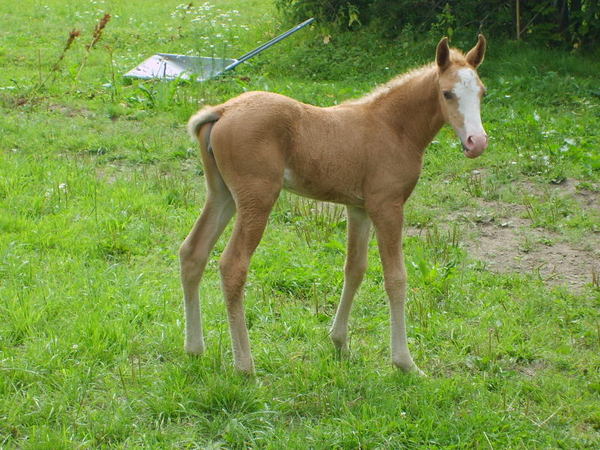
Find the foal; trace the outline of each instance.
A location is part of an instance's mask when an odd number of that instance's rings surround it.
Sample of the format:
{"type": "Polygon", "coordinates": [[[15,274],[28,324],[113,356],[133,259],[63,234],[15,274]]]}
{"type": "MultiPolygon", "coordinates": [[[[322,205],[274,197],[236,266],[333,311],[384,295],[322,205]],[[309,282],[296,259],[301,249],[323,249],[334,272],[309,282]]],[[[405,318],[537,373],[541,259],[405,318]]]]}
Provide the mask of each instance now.
{"type": "Polygon", "coordinates": [[[437,44],[436,62],[394,79],[363,98],[327,108],[315,107],[278,94],[263,92],[248,92],[217,106],[203,108],[188,121],[190,135],[199,141],[207,186],[207,199],[202,213],[180,248],[181,271],[186,317],[185,349],[190,355],[204,352],[198,288],[211,249],[236,211],[237,216],[233,233],[220,261],[220,269],[229,322],[236,369],[251,374],[254,369],[243,308],[244,290],[250,259],[262,236],[271,210],[282,188],[318,200],[346,204],[348,216],[348,248],[341,299],[331,330],[332,341],[339,350],[347,350],[348,321],[353,299],[365,273],[370,226],[374,225],[384,273],[385,287],[390,303],[392,364],[403,370],[421,373],[413,361],[407,345],[404,309],[407,282],[402,250],[403,208],[420,176],[424,150],[445,123],[449,123],[460,138],[465,155],[470,158],[478,157],[487,146],[487,137],[480,120],[480,102],[485,90],[475,70],[484,59],[487,40],[480,34],[477,45],[466,54],[450,48],[446,37],[437,44]]]}

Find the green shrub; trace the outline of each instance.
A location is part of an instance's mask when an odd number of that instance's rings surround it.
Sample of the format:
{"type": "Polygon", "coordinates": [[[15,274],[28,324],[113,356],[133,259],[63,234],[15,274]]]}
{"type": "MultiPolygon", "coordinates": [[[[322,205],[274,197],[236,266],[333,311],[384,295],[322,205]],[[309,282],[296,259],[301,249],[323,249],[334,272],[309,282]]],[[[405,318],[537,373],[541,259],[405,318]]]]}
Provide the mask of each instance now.
{"type": "Polygon", "coordinates": [[[354,29],[369,24],[386,36],[395,37],[408,27],[421,33],[430,32],[435,36],[456,34],[459,39],[469,37],[480,30],[491,36],[524,39],[555,45],[565,45],[576,48],[583,46],[593,48],[600,40],[600,6],[598,0],[545,0],[537,2],[516,2],[512,0],[454,0],[450,1],[428,0],[400,0],[392,2],[384,0],[275,0],[278,9],[291,19],[298,21],[312,16],[323,22],[342,28],[354,29]]]}

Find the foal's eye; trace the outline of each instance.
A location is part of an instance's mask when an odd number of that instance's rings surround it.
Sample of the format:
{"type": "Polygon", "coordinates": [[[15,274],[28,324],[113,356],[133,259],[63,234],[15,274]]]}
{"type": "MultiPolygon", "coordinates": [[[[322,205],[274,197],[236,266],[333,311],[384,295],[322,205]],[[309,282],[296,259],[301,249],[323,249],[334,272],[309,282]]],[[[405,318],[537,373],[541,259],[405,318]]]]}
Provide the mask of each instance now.
{"type": "Polygon", "coordinates": [[[454,96],[454,94],[450,91],[443,91],[443,95],[445,99],[449,100],[453,98],[454,96]]]}

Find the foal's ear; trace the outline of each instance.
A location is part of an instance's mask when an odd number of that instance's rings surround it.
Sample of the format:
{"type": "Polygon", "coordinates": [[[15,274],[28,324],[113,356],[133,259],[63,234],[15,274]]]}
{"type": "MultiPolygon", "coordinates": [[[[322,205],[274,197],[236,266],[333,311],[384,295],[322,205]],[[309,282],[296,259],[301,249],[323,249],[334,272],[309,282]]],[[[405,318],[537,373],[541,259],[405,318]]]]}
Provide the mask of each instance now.
{"type": "Polygon", "coordinates": [[[436,62],[438,66],[442,71],[446,69],[450,64],[450,51],[448,43],[448,38],[444,36],[440,41],[437,46],[436,51],[436,62]]]}
{"type": "Polygon", "coordinates": [[[483,34],[479,34],[478,39],[476,46],[467,53],[466,58],[467,62],[471,65],[476,68],[483,62],[485,54],[486,48],[486,40],[483,34]]]}

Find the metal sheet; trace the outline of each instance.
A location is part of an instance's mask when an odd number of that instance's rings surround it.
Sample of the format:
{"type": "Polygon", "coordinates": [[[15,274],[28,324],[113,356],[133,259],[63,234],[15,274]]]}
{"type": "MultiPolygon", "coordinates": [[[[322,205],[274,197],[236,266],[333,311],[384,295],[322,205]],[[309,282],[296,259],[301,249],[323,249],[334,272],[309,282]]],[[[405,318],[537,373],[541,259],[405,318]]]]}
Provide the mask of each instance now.
{"type": "Polygon", "coordinates": [[[188,80],[193,78],[197,81],[204,81],[216,77],[226,71],[231,70],[251,58],[313,22],[315,18],[310,18],[253,50],[236,59],[190,56],[174,54],[159,53],[147,59],[135,68],[123,75],[126,77],[144,79],[161,79],[165,80],[182,79],[188,80]]]}
{"type": "Polygon", "coordinates": [[[135,68],[125,74],[125,77],[144,79],[162,79],[166,80],[181,79],[189,80],[193,78],[197,81],[203,81],[217,76],[223,72],[225,68],[238,61],[234,59],[188,56],[183,55],[159,53],[147,59],[135,68]]]}

